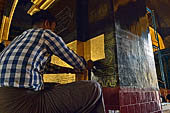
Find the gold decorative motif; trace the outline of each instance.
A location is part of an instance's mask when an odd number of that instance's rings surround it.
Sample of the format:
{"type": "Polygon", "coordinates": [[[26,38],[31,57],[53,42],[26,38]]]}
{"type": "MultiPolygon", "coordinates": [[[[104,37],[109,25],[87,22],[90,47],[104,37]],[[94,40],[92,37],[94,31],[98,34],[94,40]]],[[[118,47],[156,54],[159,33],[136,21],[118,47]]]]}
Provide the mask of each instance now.
{"type": "Polygon", "coordinates": [[[27,13],[31,15],[32,15],[36,12],[40,11],[41,9],[46,10],[51,4],[55,2],[55,0],[32,0],[30,1],[34,3],[28,11],[27,13]]]}
{"type": "Polygon", "coordinates": [[[44,74],[43,76],[44,82],[60,83],[63,84],[74,82],[76,80],[75,75],[76,74],[44,74]]]}
{"type": "Polygon", "coordinates": [[[1,23],[1,28],[0,33],[1,31],[0,36],[0,42],[3,40],[8,40],[9,31],[11,24],[11,23],[15,9],[18,2],[18,0],[14,0],[12,7],[10,12],[9,17],[3,16],[2,25],[1,23]]]}

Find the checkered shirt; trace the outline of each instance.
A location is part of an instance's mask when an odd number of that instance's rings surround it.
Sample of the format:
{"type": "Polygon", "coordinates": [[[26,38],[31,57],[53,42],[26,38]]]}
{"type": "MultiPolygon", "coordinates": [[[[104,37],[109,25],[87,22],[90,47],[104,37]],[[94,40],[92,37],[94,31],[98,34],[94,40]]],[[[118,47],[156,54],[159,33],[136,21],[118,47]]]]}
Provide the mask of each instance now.
{"type": "Polygon", "coordinates": [[[59,57],[67,63],[72,66],[78,69],[85,69],[85,63],[83,59],[77,55],[71,50],[68,48],[61,38],[50,30],[47,30],[35,28],[36,29],[30,29],[24,32],[19,36],[18,36],[13,40],[9,46],[8,46],[1,52],[0,57],[0,87],[12,87],[27,88],[32,89],[36,91],[41,90],[43,85],[42,71],[47,61],[51,56],[53,54],[59,57]]]}

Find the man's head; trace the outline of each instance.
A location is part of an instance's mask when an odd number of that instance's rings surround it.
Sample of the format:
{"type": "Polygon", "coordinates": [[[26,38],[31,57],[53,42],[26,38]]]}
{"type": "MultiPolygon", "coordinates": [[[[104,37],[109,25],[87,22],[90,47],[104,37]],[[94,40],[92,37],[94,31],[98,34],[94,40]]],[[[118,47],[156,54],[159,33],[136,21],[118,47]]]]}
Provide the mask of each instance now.
{"type": "Polygon", "coordinates": [[[42,10],[36,13],[32,16],[32,23],[33,27],[40,27],[45,29],[49,29],[53,31],[54,31],[56,25],[55,18],[51,13],[46,10],[42,10]]]}

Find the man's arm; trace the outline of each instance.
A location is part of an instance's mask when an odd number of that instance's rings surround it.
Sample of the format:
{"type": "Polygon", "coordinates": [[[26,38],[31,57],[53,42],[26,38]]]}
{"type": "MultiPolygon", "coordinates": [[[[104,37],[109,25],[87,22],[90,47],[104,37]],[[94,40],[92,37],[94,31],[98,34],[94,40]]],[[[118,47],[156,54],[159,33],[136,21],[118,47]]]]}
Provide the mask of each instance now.
{"type": "Polygon", "coordinates": [[[62,38],[57,35],[51,31],[50,30],[46,30],[44,35],[45,41],[46,46],[50,49],[51,52],[60,58],[67,63],[75,68],[80,69],[86,69],[86,63],[84,59],[76,54],[66,46],[66,45],[62,39],[62,38]]]}

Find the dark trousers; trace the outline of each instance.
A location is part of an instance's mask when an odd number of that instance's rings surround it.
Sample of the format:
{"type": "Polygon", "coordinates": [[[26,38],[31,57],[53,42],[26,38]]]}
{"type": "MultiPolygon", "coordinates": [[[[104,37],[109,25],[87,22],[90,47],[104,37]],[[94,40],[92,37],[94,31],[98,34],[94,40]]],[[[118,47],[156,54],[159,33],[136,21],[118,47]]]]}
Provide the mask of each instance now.
{"type": "Polygon", "coordinates": [[[40,91],[33,91],[28,89],[20,88],[14,88],[4,87],[0,88],[0,113],[105,113],[103,101],[102,93],[100,85],[96,82],[92,81],[78,81],[80,82],[68,83],[70,84],[51,85],[40,91]]]}

